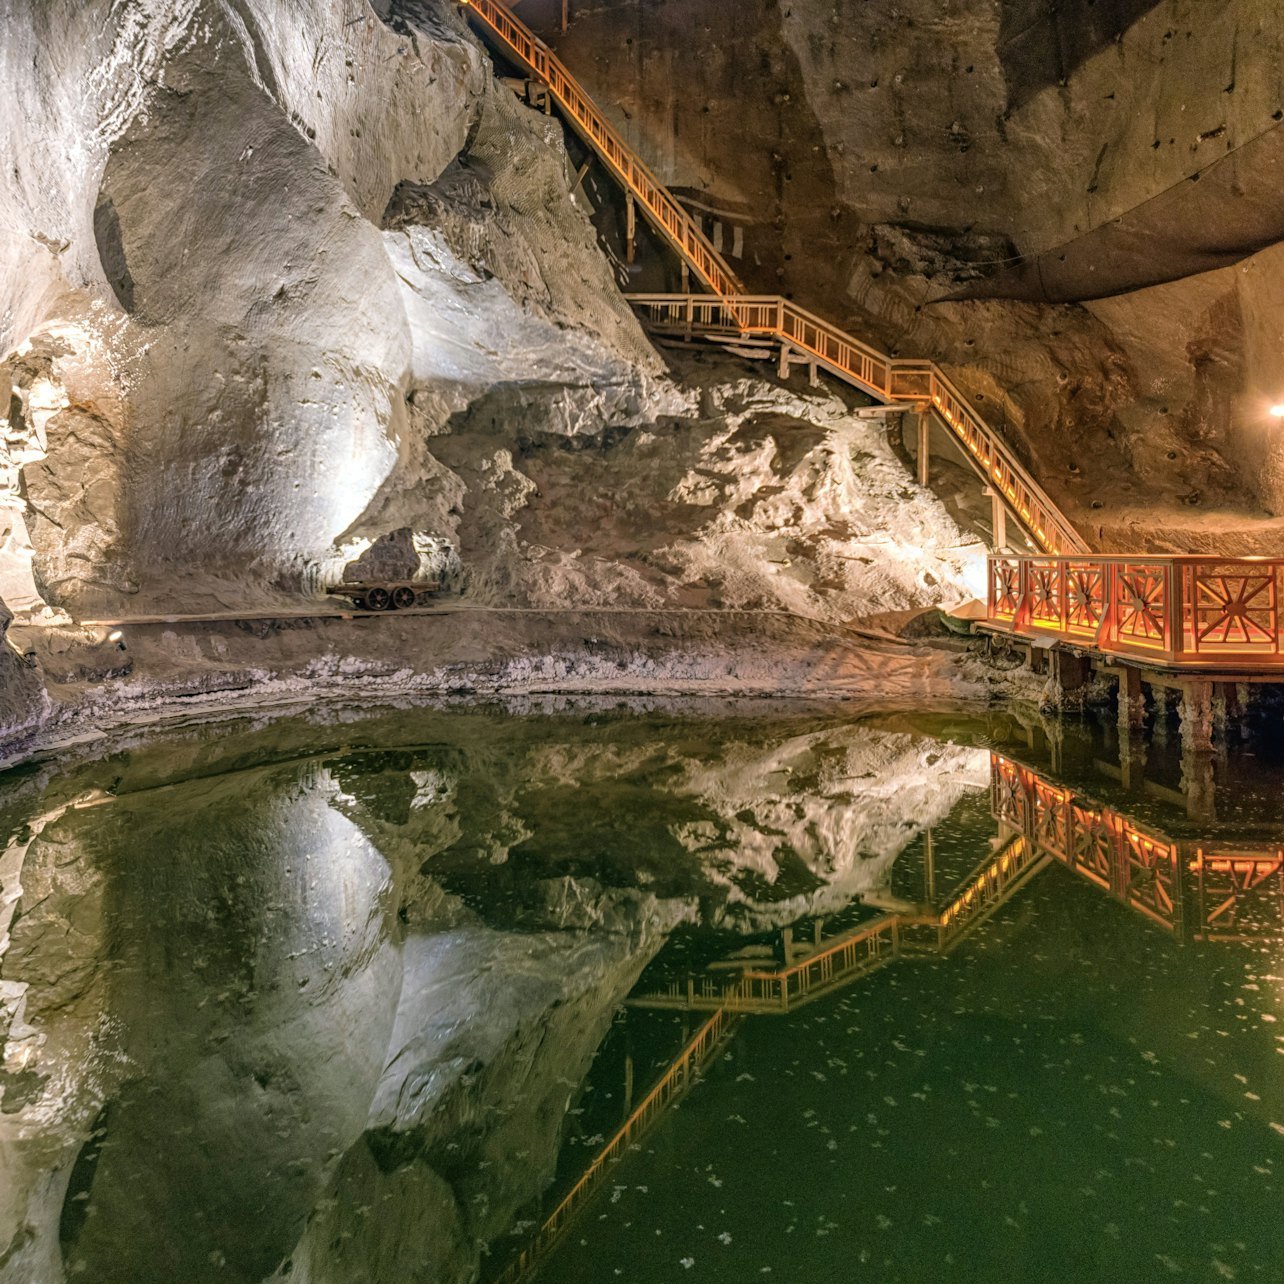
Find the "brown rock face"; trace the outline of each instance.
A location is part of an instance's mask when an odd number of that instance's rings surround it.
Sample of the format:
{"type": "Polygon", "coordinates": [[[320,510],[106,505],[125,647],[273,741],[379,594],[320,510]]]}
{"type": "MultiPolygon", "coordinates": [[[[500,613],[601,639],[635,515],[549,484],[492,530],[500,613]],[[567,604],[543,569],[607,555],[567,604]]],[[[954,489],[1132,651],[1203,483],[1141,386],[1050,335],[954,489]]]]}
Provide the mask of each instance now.
{"type": "Polygon", "coordinates": [[[1048,486],[1088,528],[1117,526],[1144,510],[1178,548],[1199,528],[1244,528],[1284,505],[1263,409],[1278,394],[1260,390],[1279,378],[1259,352],[1273,311],[1251,258],[1238,279],[1208,271],[1251,255],[1267,258],[1281,233],[1274,131],[1282,106],[1267,67],[1279,64],[1278,14],[1269,0],[1237,0],[1206,13],[1172,0],[1138,0],[1052,5],[1038,0],[756,1],[747,5],[715,0],[612,0],[581,8],[563,36],[551,0],[533,0],[526,12],[664,178],[743,226],[742,274],[754,289],[779,290],[901,353],[935,356],[973,389],[1004,388],[1006,421],[1048,486]],[[948,297],[983,292],[1027,298],[1033,305],[943,302],[948,297]],[[1087,308],[1047,302],[1122,295],[1087,308]]]}

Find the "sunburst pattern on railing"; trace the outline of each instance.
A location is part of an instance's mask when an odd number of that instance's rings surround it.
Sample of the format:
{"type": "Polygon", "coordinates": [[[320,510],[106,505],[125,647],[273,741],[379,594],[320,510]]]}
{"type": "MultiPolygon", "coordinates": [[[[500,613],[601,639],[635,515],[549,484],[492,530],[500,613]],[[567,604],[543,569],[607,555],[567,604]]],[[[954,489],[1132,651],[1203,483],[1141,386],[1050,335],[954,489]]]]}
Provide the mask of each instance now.
{"type": "Polygon", "coordinates": [[[990,558],[988,622],[1026,636],[1048,636],[1103,652],[1191,669],[1260,670],[1284,665],[1284,637],[1280,607],[1284,560],[1259,558],[1230,559],[1211,556],[1129,557],[994,557],[990,558]]]}

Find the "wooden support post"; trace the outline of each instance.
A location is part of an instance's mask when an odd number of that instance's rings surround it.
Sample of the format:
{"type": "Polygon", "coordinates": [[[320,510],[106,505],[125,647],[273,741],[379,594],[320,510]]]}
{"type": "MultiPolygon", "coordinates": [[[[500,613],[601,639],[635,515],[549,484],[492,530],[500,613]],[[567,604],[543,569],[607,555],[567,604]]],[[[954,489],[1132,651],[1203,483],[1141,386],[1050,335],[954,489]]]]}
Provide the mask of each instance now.
{"type": "Polygon", "coordinates": [[[1052,653],[1052,689],[1049,694],[1053,704],[1059,709],[1082,706],[1083,690],[1091,679],[1091,664],[1089,658],[1058,647],[1052,653]]]}
{"type": "Polygon", "coordinates": [[[935,858],[934,849],[934,831],[930,828],[925,832],[924,849],[924,900],[929,907],[934,906],[936,898],[935,858]]]}
{"type": "Polygon", "coordinates": [[[1215,742],[1220,751],[1225,752],[1242,720],[1242,712],[1239,702],[1239,686],[1234,683],[1217,683],[1214,687],[1212,701],[1213,727],[1215,742]]]}
{"type": "Polygon", "coordinates": [[[1174,694],[1171,688],[1152,684],[1152,694],[1154,713],[1152,728],[1152,739],[1158,744],[1167,744],[1169,735],[1171,714],[1174,694]]]}
{"type": "Polygon", "coordinates": [[[1121,665],[1117,671],[1119,684],[1118,699],[1118,725],[1121,741],[1139,733],[1144,728],[1145,708],[1141,672],[1131,665],[1121,665]]]}
{"type": "Polygon", "coordinates": [[[1048,732],[1048,740],[1050,761],[1053,774],[1058,776],[1064,771],[1065,755],[1065,729],[1063,723],[1058,719],[1053,722],[1048,732]]]}
{"type": "Polygon", "coordinates": [[[1216,822],[1216,785],[1213,753],[1205,751],[1184,751],[1182,757],[1182,791],[1186,798],[1187,817],[1204,823],[1216,822]]]}
{"type": "Polygon", "coordinates": [[[1147,755],[1146,742],[1140,733],[1134,731],[1131,735],[1125,735],[1121,726],[1119,745],[1121,785],[1128,793],[1140,793],[1144,790],[1147,755]]]}
{"type": "Polygon", "coordinates": [[[1211,751],[1213,743],[1212,683],[1201,680],[1191,680],[1184,684],[1181,708],[1181,732],[1183,753],[1198,753],[1211,751]]]}
{"type": "Polygon", "coordinates": [[[791,355],[789,346],[786,342],[781,344],[778,366],[778,376],[783,380],[789,377],[791,366],[791,355]]]}
{"type": "Polygon", "coordinates": [[[685,295],[690,293],[690,272],[688,264],[684,258],[680,265],[681,293],[685,295]]]}
{"type": "Polygon", "coordinates": [[[577,192],[591,167],[594,157],[591,152],[588,157],[578,169],[570,190],[572,196],[577,192]]]}
{"type": "Polygon", "coordinates": [[[782,950],[784,966],[786,968],[791,967],[793,960],[793,931],[791,927],[786,927],[781,931],[782,950]]]}
{"type": "Polygon", "coordinates": [[[1002,496],[998,491],[988,486],[984,492],[992,498],[992,509],[993,548],[996,553],[1004,552],[1008,548],[1007,527],[1007,509],[1002,496]]]}
{"type": "Polygon", "coordinates": [[[631,192],[626,192],[626,264],[634,264],[635,254],[636,216],[635,199],[631,192]]]}
{"type": "Polygon", "coordinates": [[[634,1088],[634,1063],[631,1053],[626,1053],[624,1071],[624,1108],[623,1113],[626,1119],[632,1112],[634,1088]]]}
{"type": "Polygon", "coordinates": [[[915,416],[917,423],[917,469],[918,481],[921,486],[926,487],[930,485],[930,438],[931,420],[928,413],[920,411],[915,416]]]}
{"type": "Polygon", "coordinates": [[[562,0],[561,9],[561,33],[566,34],[568,27],[568,10],[569,0],[562,0]]]}
{"type": "Polygon", "coordinates": [[[809,386],[813,388],[818,387],[820,383],[817,362],[813,360],[808,363],[808,368],[809,386]]]}

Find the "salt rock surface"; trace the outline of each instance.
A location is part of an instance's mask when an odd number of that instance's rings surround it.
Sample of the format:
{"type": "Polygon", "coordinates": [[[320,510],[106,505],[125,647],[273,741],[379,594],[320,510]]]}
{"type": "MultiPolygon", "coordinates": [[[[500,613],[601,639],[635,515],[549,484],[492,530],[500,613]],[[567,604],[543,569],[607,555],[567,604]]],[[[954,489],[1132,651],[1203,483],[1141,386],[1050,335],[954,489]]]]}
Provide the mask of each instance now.
{"type": "Polygon", "coordinates": [[[1238,267],[1083,305],[947,301],[963,285],[1025,254],[1072,252],[1085,235],[1158,197],[1169,199],[1163,218],[1131,247],[1139,262],[1164,263],[1170,244],[1207,232],[1189,221],[1209,217],[1181,198],[1192,176],[1213,163],[1242,164],[1245,184],[1268,181],[1235,156],[1278,124],[1278,85],[1261,71],[1279,62],[1281,36],[1275,0],[1236,0],[1197,10],[1184,0],[1121,3],[1087,0],[1038,7],[981,0],[873,0],[847,7],[826,0],[728,5],[720,0],[657,7],[642,0],[604,0],[579,13],[564,36],[546,15],[540,30],[664,181],[693,195],[743,237],[744,256],[731,262],[753,290],[781,292],[896,355],[936,358],[1026,456],[1041,483],[1101,548],[1203,549],[1220,538],[1236,550],[1274,551],[1284,506],[1284,448],[1263,412],[1279,395],[1277,353],[1284,324],[1271,246],[1238,267]]]}
{"type": "Polygon", "coordinates": [[[338,0],[308,7],[281,0],[38,4],[16,0],[0,66],[18,107],[0,123],[0,154],[13,158],[16,178],[0,195],[3,368],[11,393],[5,424],[12,533],[0,576],[23,611],[51,604],[84,616],[272,605],[335,581],[375,542],[403,528],[437,544],[439,566],[459,568],[456,586],[482,602],[766,603],[830,618],[963,596],[978,553],[873,441],[874,427],[843,424],[843,402],[751,384],[730,367],[667,374],[621,297],[565,158],[560,124],[514,100],[450,5],[435,1],[352,12],[338,0]],[[674,418],[686,421],[678,454],[689,476],[667,461],[674,418]]]}

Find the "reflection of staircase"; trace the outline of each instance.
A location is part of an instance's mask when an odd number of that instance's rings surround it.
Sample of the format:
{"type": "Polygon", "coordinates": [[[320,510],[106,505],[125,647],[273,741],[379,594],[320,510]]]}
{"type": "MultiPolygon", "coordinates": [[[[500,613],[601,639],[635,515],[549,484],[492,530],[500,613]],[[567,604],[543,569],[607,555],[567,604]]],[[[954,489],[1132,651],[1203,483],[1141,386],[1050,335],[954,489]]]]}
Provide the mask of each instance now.
{"type": "Polygon", "coordinates": [[[676,1100],[691,1084],[698,1072],[718,1056],[734,1032],[738,1019],[724,1011],[717,1011],[702,1025],[661,1078],[589,1165],[582,1176],[543,1223],[532,1240],[495,1279],[494,1284],[515,1284],[532,1272],[553,1249],[576,1215],[599,1188],[603,1179],[660,1117],[665,1108],[676,1100]]]}
{"type": "MultiPolygon", "coordinates": [[[[967,460],[1042,551],[1052,553],[1087,552],[1087,545],[994,429],[987,424],[932,361],[896,361],[778,296],[746,296],[733,271],[707,238],[699,222],[682,207],[622,139],[559,60],[500,0],[457,0],[510,60],[544,86],[571,126],[623,186],[628,201],[636,201],[652,226],[714,296],[638,295],[630,300],[658,333],[730,343],[767,339],[780,345],[784,369],[795,359],[847,381],[883,402],[904,403],[936,417],[962,446],[967,460]]],[[[924,456],[927,435],[920,432],[920,461],[924,456]]]]}
{"type": "Polygon", "coordinates": [[[629,999],[630,1006],[780,1015],[864,978],[900,957],[948,953],[1003,905],[1051,861],[1023,836],[1016,836],[971,875],[963,890],[939,913],[887,914],[821,943],[806,958],[781,969],[747,968],[730,976],[713,971],[672,983],[663,990],[636,994],[629,999]]]}

